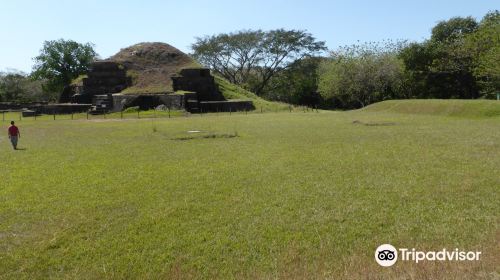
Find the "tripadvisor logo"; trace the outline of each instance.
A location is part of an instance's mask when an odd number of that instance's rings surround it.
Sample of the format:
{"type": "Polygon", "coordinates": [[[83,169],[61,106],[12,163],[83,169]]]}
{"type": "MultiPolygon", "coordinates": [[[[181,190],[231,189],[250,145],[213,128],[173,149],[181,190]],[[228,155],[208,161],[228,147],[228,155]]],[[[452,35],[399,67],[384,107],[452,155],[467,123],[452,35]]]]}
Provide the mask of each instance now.
{"type": "Polygon", "coordinates": [[[378,247],[375,252],[375,259],[379,265],[386,267],[387,267],[391,266],[395,264],[398,258],[398,253],[395,247],[389,244],[383,244],[378,247]]]}
{"type": "Polygon", "coordinates": [[[375,259],[378,264],[384,267],[389,267],[393,265],[397,262],[398,258],[402,261],[411,261],[417,263],[417,264],[422,261],[479,261],[480,259],[481,252],[475,251],[461,251],[457,248],[454,250],[443,249],[439,251],[419,251],[414,248],[413,249],[401,248],[397,249],[393,246],[389,244],[382,244],[375,251],[375,259]]]}

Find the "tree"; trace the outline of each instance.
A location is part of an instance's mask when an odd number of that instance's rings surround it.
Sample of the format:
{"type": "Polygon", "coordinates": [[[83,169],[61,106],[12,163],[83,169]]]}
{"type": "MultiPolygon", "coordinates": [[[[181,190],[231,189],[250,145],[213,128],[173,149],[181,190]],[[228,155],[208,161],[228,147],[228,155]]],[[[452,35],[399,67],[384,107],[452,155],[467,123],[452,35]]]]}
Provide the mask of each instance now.
{"type": "Polygon", "coordinates": [[[465,18],[461,17],[454,17],[446,21],[441,21],[432,29],[432,33],[431,40],[438,42],[454,41],[462,37],[467,34],[473,33],[477,28],[478,24],[474,18],[470,17],[465,18]]]}
{"type": "Polygon", "coordinates": [[[197,60],[231,82],[242,86],[254,92],[260,96],[272,77],[288,68],[293,61],[327,50],[324,42],[318,41],[310,34],[304,31],[278,29],[266,32],[247,30],[226,34],[196,38],[196,42],[192,45],[193,55],[197,60]]]}
{"type": "Polygon", "coordinates": [[[389,42],[384,44],[374,43],[344,47],[332,53],[329,59],[322,62],[319,68],[319,90],[323,98],[340,102],[344,108],[352,108],[363,107],[372,103],[383,100],[404,97],[404,67],[402,62],[397,56],[397,52],[405,42],[401,42],[393,43],[389,42]]]}
{"type": "Polygon", "coordinates": [[[404,61],[407,75],[411,80],[411,90],[416,96],[424,98],[468,98],[491,97],[493,93],[499,89],[500,73],[499,65],[500,49],[500,15],[497,11],[487,13],[479,23],[470,17],[463,18],[457,17],[438,23],[432,30],[432,35],[430,39],[420,43],[411,44],[400,52],[400,58],[404,61]]]}
{"type": "Polygon", "coordinates": [[[5,73],[0,71],[0,101],[5,102],[30,102],[46,100],[47,96],[43,93],[40,81],[33,80],[26,74],[22,72],[18,71],[12,71],[5,73]]]}
{"type": "Polygon", "coordinates": [[[34,58],[35,62],[32,75],[35,79],[41,79],[45,80],[44,86],[44,90],[48,92],[61,92],[63,88],[71,83],[71,81],[80,75],[86,73],[91,63],[98,57],[91,43],[81,44],[71,40],[66,40],[61,39],[53,41],[45,41],[43,47],[40,52],[39,56],[34,58]]]}
{"type": "Polygon", "coordinates": [[[410,90],[415,96],[423,98],[479,98],[479,89],[472,71],[475,67],[475,61],[473,53],[465,47],[466,38],[477,31],[478,27],[478,23],[471,17],[455,17],[445,21],[439,22],[432,30],[432,35],[430,39],[420,43],[414,43],[409,45],[401,51],[399,56],[404,62],[407,76],[411,81],[412,86],[410,90]]]}
{"type": "Polygon", "coordinates": [[[306,58],[293,62],[288,68],[274,76],[270,81],[263,94],[266,99],[273,100],[295,104],[313,106],[317,106],[322,103],[322,99],[318,92],[318,69],[321,62],[324,58],[320,57],[306,57],[306,58]]]}
{"type": "Polygon", "coordinates": [[[24,94],[24,90],[22,87],[22,81],[24,77],[22,73],[16,72],[11,73],[0,73],[0,101],[16,101],[20,99],[18,98],[24,94]]]}
{"type": "Polygon", "coordinates": [[[194,51],[193,56],[201,63],[210,68],[231,82],[240,85],[246,84],[253,68],[258,64],[261,57],[261,44],[265,35],[261,30],[253,31],[249,30],[247,31],[240,31],[235,33],[214,35],[201,38],[196,38],[196,42],[191,46],[194,51]]]}
{"type": "Polygon", "coordinates": [[[475,78],[480,87],[483,96],[490,97],[494,97],[495,93],[500,91],[500,11],[493,11],[488,13],[484,16],[475,32],[466,36],[464,44],[464,51],[470,53],[474,62],[472,71],[475,78]]]}

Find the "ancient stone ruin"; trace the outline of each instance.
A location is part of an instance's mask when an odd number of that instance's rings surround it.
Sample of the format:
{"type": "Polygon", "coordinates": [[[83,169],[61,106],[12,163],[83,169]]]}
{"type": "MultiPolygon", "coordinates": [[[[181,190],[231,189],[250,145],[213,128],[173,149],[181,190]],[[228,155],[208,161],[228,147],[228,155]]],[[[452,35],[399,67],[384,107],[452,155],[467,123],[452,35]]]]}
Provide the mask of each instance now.
{"type": "Polygon", "coordinates": [[[220,91],[209,69],[198,67],[197,63],[180,51],[166,44],[158,43],[141,43],[122,50],[117,54],[109,59],[93,63],[88,72],[86,77],[82,78],[80,83],[71,86],[65,89],[59,101],[83,104],[91,103],[93,112],[98,113],[123,110],[129,107],[138,107],[142,110],[152,109],[160,105],[173,109],[185,109],[191,112],[212,111],[248,110],[253,109],[252,101],[227,101],[220,91]]]}
{"type": "Polygon", "coordinates": [[[127,77],[125,67],[121,64],[110,61],[100,61],[92,64],[92,67],[88,73],[88,77],[83,79],[83,87],[86,94],[94,95],[103,94],[107,94],[118,93],[126,88],[131,85],[131,78],[127,77]]]}
{"type": "Polygon", "coordinates": [[[210,74],[210,70],[205,68],[201,68],[191,69],[182,69],[178,75],[172,76],[173,86],[173,91],[188,91],[197,93],[197,99],[200,101],[219,101],[226,100],[220,92],[215,82],[214,77],[210,74]]]}

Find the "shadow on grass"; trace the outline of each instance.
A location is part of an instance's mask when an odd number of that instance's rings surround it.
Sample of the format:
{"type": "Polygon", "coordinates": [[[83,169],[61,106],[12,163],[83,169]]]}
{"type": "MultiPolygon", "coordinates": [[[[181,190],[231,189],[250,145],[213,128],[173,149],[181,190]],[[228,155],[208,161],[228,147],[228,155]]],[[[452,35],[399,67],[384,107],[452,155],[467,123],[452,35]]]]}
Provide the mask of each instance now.
{"type": "Polygon", "coordinates": [[[187,136],[173,138],[170,140],[183,141],[200,139],[207,139],[226,138],[232,138],[239,137],[237,133],[230,134],[226,133],[211,133],[207,134],[203,134],[199,135],[187,136]]]}
{"type": "Polygon", "coordinates": [[[357,124],[367,126],[391,126],[396,125],[396,123],[390,122],[378,122],[380,123],[373,122],[369,122],[367,123],[356,120],[351,123],[353,124],[357,124]]]}

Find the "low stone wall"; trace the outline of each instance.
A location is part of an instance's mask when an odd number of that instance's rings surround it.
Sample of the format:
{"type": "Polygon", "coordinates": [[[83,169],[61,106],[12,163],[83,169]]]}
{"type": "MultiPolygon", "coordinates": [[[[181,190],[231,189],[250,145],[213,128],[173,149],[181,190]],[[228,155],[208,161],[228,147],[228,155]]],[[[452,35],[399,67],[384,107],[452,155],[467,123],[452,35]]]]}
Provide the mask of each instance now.
{"type": "Polygon", "coordinates": [[[128,105],[130,104],[139,96],[135,95],[128,95],[118,94],[114,94],[112,95],[113,101],[113,107],[112,111],[117,112],[123,111],[125,109],[132,106],[128,105]]]}
{"type": "Polygon", "coordinates": [[[74,113],[85,112],[89,110],[92,104],[86,104],[64,103],[54,103],[50,104],[46,103],[0,103],[0,111],[16,110],[15,111],[26,109],[34,111],[38,114],[69,114],[74,113]]]}
{"type": "Polygon", "coordinates": [[[20,110],[24,108],[32,108],[36,106],[48,105],[47,104],[49,103],[45,102],[27,103],[6,102],[0,102],[0,110],[4,111],[11,110],[20,110]]]}
{"type": "Polygon", "coordinates": [[[180,71],[179,75],[172,77],[173,87],[173,91],[187,91],[196,92],[198,100],[203,101],[220,101],[225,100],[223,96],[219,91],[213,76],[211,76],[209,69],[201,68],[187,68],[180,71]]]}
{"type": "Polygon", "coordinates": [[[255,108],[252,101],[238,100],[230,100],[226,101],[205,101],[199,102],[199,106],[202,112],[226,112],[233,111],[231,112],[240,111],[247,111],[254,110],[255,108]]]}
{"type": "Polygon", "coordinates": [[[176,110],[181,110],[185,108],[185,96],[180,94],[169,94],[147,95],[133,95],[113,94],[113,111],[118,112],[130,107],[138,107],[142,110],[147,110],[155,108],[160,105],[164,105],[168,108],[176,110]]]}
{"type": "Polygon", "coordinates": [[[91,104],[76,104],[68,103],[66,104],[51,104],[35,106],[28,108],[31,110],[36,111],[37,114],[41,113],[42,114],[69,114],[73,113],[86,112],[91,108],[91,104]]]}
{"type": "Polygon", "coordinates": [[[168,108],[176,110],[181,110],[185,108],[186,96],[184,95],[175,94],[171,94],[169,95],[164,95],[159,97],[163,104],[168,108]]]}

